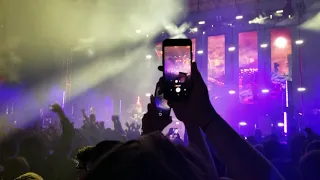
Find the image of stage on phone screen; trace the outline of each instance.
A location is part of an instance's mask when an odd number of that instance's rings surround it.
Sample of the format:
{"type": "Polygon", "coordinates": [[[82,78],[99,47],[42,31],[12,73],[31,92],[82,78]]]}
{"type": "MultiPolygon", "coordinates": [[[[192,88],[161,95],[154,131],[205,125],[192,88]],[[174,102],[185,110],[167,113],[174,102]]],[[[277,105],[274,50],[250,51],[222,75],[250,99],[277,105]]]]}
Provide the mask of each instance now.
{"type": "Polygon", "coordinates": [[[186,82],[190,78],[191,72],[191,57],[190,46],[168,46],[164,48],[165,55],[164,58],[164,62],[165,80],[175,84],[182,84],[186,82]]]}

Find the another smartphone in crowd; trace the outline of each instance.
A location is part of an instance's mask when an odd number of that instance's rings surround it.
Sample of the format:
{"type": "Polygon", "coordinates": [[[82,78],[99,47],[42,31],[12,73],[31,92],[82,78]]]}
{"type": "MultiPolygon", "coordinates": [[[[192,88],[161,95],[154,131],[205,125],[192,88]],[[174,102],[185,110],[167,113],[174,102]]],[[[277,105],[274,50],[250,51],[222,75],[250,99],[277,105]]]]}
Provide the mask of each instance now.
{"type": "Polygon", "coordinates": [[[164,68],[163,75],[165,83],[164,92],[164,98],[171,101],[179,101],[188,99],[190,93],[191,81],[191,74],[192,52],[192,41],[189,39],[165,39],[162,44],[163,68],[164,68]]]}
{"type": "Polygon", "coordinates": [[[157,107],[159,116],[166,116],[166,117],[170,116],[171,109],[168,104],[168,102],[165,98],[164,100],[164,96],[162,92],[160,92],[160,88],[158,84],[157,85],[154,95],[156,107],[157,107]]]}

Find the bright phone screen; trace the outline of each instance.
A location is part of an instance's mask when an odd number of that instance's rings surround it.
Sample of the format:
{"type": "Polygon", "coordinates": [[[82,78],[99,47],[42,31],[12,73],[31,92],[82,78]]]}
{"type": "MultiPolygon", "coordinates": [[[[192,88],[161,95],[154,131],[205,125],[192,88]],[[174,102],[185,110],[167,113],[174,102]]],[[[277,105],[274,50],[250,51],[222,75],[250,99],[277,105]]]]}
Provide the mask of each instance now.
{"type": "Polygon", "coordinates": [[[160,111],[160,113],[164,113],[164,111],[170,111],[170,106],[169,108],[168,103],[166,99],[164,99],[163,94],[160,94],[159,92],[159,88],[157,87],[155,94],[155,102],[156,106],[160,111]]]}
{"type": "Polygon", "coordinates": [[[191,72],[191,55],[190,46],[167,46],[165,47],[164,48],[164,62],[165,80],[175,84],[180,84],[184,83],[190,78],[191,72]]]}

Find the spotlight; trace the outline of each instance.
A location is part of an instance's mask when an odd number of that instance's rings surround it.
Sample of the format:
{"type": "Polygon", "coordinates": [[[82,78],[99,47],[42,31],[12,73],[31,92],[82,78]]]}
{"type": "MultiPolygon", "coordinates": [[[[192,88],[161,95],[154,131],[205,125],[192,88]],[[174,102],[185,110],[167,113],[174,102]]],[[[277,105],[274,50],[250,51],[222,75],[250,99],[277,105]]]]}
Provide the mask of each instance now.
{"type": "Polygon", "coordinates": [[[202,50],[198,50],[197,53],[198,54],[200,55],[204,53],[204,51],[202,50]]]}
{"type": "Polygon", "coordinates": [[[150,55],[146,55],[146,59],[151,59],[153,57],[150,55]]]}
{"type": "Polygon", "coordinates": [[[261,44],[260,47],[263,48],[267,48],[268,46],[268,44],[264,43],[265,44],[261,44]]]}
{"type": "Polygon", "coordinates": [[[284,127],[284,123],[278,123],[278,125],[277,123],[278,127],[284,127]]]}
{"type": "Polygon", "coordinates": [[[302,87],[300,87],[296,89],[300,92],[302,92],[306,91],[306,88],[302,87]]]}
{"type": "Polygon", "coordinates": [[[275,41],[275,45],[279,48],[284,49],[287,45],[288,42],[286,38],[282,37],[278,37],[275,41]]]}
{"type": "Polygon", "coordinates": [[[201,25],[205,24],[205,21],[199,21],[198,24],[201,25]]]}
{"type": "Polygon", "coordinates": [[[228,48],[228,51],[232,52],[233,50],[234,52],[236,48],[233,46],[232,46],[228,48]]]}
{"type": "Polygon", "coordinates": [[[265,93],[269,93],[269,89],[262,89],[261,92],[265,94],[265,93]]]}
{"type": "Polygon", "coordinates": [[[230,90],[229,93],[231,95],[235,94],[237,92],[233,90],[230,90]]]}
{"type": "Polygon", "coordinates": [[[296,40],[295,43],[296,45],[300,45],[304,43],[304,41],[302,40],[296,40]]]}
{"type": "Polygon", "coordinates": [[[146,93],[146,97],[150,97],[151,95],[151,93],[146,93]]]}
{"type": "Polygon", "coordinates": [[[242,126],[246,126],[248,124],[245,122],[239,122],[239,125],[242,126]]]}
{"type": "Polygon", "coordinates": [[[206,34],[206,32],[204,30],[202,34],[206,34]]]}
{"type": "Polygon", "coordinates": [[[239,15],[234,18],[238,20],[243,19],[243,16],[242,15],[239,15]]]}
{"type": "Polygon", "coordinates": [[[268,17],[272,20],[273,19],[273,15],[271,15],[268,17]]]}
{"type": "Polygon", "coordinates": [[[136,33],[139,34],[143,31],[140,30],[136,30],[136,33]]]}
{"type": "Polygon", "coordinates": [[[198,32],[198,28],[196,26],[195,28],[191,28],[190,31],[192,33],[198,32]]]}
{"type": "Polygon", "coordinates": [[[281,10],[277,10],[276,12],[277,14],[281,14],[285,11],[281,10]]]}

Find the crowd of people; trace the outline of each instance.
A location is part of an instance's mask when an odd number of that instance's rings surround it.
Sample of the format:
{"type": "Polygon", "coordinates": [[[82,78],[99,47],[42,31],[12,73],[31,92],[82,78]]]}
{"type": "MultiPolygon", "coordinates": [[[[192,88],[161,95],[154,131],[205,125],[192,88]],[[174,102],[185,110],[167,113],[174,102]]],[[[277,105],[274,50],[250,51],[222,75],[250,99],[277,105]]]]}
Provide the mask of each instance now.
{"type": "Polygon", "coordinates": [[[62,108],[57,104],[52,105],[52,111],[57,114],[59,121],[58,125],[44,129],[34,126],[23,129],[16,129],[12,127],[1,127],[1,137],[0,152],[1,176],[3,180],[97,180],[103,179],[136,180],[214,180],[223,179],[246,180],[320,180],[320,174],[320,144],[319,137],[309,129],[287,138],[285,142],[279,140],[276,135],[263,137],[258,129],[254,135],[245,139],[234,130],[215,110],[210,102],[207,87],[202,78],[195,63],[193,63],[191,73],[194,87],[187,102],[169,102],[177,118],[184,123],[186,130],[186,137],[182,141],[179,134],[175,134],[174,130],[165,135],[160,132],[173,121],[171,117],[160,116],[155,105],[153,96],[150,97],[150,102],[142,119],[142,125],[126,123],[126,129],[122,129],[121,120],[118,116],[112,116],[113,129],[105,128],[103,123],[97,123],[93,113],[88,116],[83,110],[84,124],[80,129],[76,129],[65,114],[62,108]]]}

